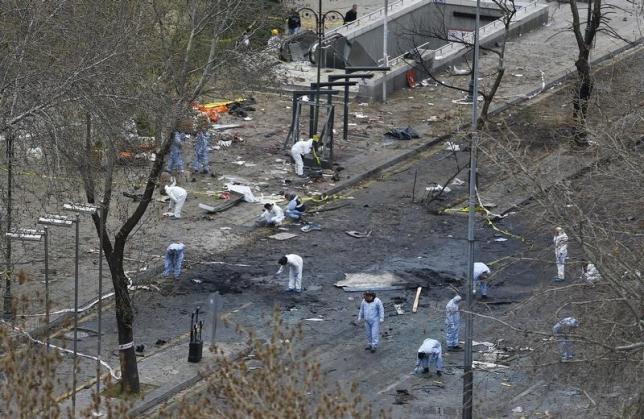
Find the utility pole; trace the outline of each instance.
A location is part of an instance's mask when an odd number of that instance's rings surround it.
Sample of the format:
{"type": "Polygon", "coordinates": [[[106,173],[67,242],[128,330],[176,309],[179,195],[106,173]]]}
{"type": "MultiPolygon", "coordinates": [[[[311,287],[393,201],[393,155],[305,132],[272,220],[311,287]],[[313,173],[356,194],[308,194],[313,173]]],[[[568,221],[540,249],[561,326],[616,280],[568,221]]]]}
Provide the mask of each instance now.
{"type": "MultiPolygon", "coordinates": [[[[384,10],[383,33],[383,67],[388,67],[388,31],[388,0],[384,0],[384,10]]],[[[382,91],[383,103],[386,103],[387,99],[387,87],[386,78],[387,72],[383,73],[382,91]]]]}
{"type": "MultiPolygon", "coordinates": [[[[12,203],[13,159],[13,148],[14,134],[12,129],[9,129],[6,139],[7,178],[6,211],[6,233],[11,232],[12,220],[12,203]]],[[[6,245],[5,262],[6,262],[5,277],[5,289],[3,299],[3,316],[4,320],[9,320],[13,319],[13,309],[11,289],[12,274],[12,266],[11,262],[12,252],[11,241],[8,237],[5,244],[6,245]]]]}
{"type": "Polygon", "coordinates": [[[473,295],[472,291],[473,279],[474,251],[475,240],[474,239],[476,190],[478,131],[478,86],[479,44],[480,10],[480,0],[477,0],[474,39],[474,50],[472,86],[472,105],[470,163],[469,192],[468,227],[468,264],[466,290],[466,306],[467,304],[465,339],[462,419],[472,419],[473,399],[472,341],[473,333],[473,295]]]}

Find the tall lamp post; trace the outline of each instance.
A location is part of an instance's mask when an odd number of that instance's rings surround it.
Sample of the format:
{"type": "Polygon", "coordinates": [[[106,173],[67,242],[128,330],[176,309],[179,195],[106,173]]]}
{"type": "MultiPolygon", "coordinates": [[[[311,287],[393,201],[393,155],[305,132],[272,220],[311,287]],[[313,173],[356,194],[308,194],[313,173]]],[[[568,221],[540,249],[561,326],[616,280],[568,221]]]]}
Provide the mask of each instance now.
{"type": "Polygon", "coordinates": [[[80,214],[94,214],[97,210],[96,206],[88,204],[63,204],[63,210],[76,213],[74,221],[75,225],[75,252],[74,285],[74,316],[73,347],[73,360],[72,383],[72,417],[75,417],[76,399],[77,365],[78,363],[77,348],[77,337],[78,315],[78,295],[79,273],[79,230],[80,214]]]}
{"type": "Polygon", "coordinates": [[[319,109],[321,73],[321,64],[322,44],[324,39],[325,23],[327,16],[334,14],[343,18],[343,14],[335,10],[330,10],[322,14],[322,0],[318,0],[318,10],[317,12],[310,8],[306,7],[300,9],[297,13],[306,12],[311,13],[315,20],[316,24],[316,30],[318,38],[318,42],[315,53],[316,57],[317,72],[316,79],[317,86],[316,91],[314,122],[315,133],[311,133],[311,135],[317,133],[319,109]]]}
{"type": "MultiPolygon", "coordinates": [[[[57,227],[72,227],[73,221],[67,217],[58,215],[50,215],[52,214],[39,217],[37,223],[41,225],[57,227]]],[[[47,348],[49,348],[49,325],[50,323],[49,318],[50,314],[49,297],[49,271],[48,260],[46,255],[45,271],[45,303],[46,309],[45,314],[46,318],[47,338],[47,348]]],[[[45,250],[47,256],[48,253],[48,231],[47,227],[44,227],[45,233],[45,250]]]]}

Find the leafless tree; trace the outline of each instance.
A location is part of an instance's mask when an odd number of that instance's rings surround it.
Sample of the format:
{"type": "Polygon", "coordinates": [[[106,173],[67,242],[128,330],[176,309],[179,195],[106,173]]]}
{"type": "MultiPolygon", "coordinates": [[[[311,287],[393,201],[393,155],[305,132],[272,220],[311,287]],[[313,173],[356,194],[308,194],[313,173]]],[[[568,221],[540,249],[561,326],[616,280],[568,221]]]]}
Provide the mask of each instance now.
{"type": "MultiPolygon", "coordinates": [[[[261,80],[262,59],[253,61],[254,52],[250,50],[243,54],[236,50],[235,41],[241,34],[249,16],[265,6],[262,2],[237,0],[219,1],[192,0],[182,3],[159,1],[143,2],[125,0],[117,2],[71,1],[2,3],[0,17],[3,23],[0,92],[0,131],[6,136],[13,136],[19,130],[27,131],[49,157],[60,153],[65,159],[65,170],[73,176],[70,185],[80,187],[88,203],[100,205],[102,209],[91,217],[98,234],[114,208],[121,223],[111,238],[107,230],[103,237],[103,248],[112,278],[115,296],[123,392],[139,392],[139,380],[133,343],[134,335],[132,327],[134,315],[123,264],[128,240],[146,212],[152,199],[177,122],[190,113],[191,104],[222,78],[235,79],[241,72],[230,71],[231,67],[252,69],[255,80],[261,80]],[[125,175],[117,164],[124,123],[137,114],[149,122],[155,135],[154,150],[157,158],[144,170],[142,200],[131,210],[127,207],[115,208],[114,185],[125,175]]],[[[67,198],[75,195],[73,186],[67,198]]]]}
{"type": "MultiPolygon", "coordinates": [[[[498,20],[503,26],[502,36],[493,44],[481,44],[481,51],[492,54],[496,57],[496,63],[495,70],[489,74],[480,73],[485,77],[489,78],[488,88],[479,90],[478,95],[482,96],[483,102],[478,121],[479,127],[484,125],[488,117],[489,109],[500,86],[505,72],[505,59],[506,45],[510,35],[510,27],[517,12],[517,8],[514,0],[492,0],[500,12],[498,20]]],[[[450,36],[444,17],[439,27],[427,27],[420,23],[416,23],[412,29],[405,35],[413,40],[420,39],[431,39],[465,45],[467,50],[466,57],[473,55],[474,45],[474,38],[467,35],[460,37],[450,36]]],[[[415,64],[419,66],[421,71],[441,86],[471,94],[469,89],[446,82],[440,78],[432,68],[431,63],[422,59],[423,47],[414,41],[415,47],[412,55],[416,57],[415,64]]],[[[465,74],[471,77],[473,69],[473,62],[467,61],[469,71],[465,74]]],[[[445,14],[444,9],[439,7],[437,10],[439,15],[445,14]]]]}

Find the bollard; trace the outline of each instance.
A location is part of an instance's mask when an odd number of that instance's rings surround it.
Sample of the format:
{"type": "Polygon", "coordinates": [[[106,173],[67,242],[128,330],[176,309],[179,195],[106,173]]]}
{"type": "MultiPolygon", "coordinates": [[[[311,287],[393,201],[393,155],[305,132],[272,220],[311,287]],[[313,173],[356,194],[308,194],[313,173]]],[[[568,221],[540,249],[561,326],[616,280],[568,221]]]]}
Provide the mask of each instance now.
{"type": "Polygon", "coordinates": [[[188,362],[195,363],[200,362],[202,358],[203,342],[202,337],[203,321],[199,321],[199,315],[200,307],[197,307],[195,312],[191,313],[190,338],[189,347],[188,362]]]}

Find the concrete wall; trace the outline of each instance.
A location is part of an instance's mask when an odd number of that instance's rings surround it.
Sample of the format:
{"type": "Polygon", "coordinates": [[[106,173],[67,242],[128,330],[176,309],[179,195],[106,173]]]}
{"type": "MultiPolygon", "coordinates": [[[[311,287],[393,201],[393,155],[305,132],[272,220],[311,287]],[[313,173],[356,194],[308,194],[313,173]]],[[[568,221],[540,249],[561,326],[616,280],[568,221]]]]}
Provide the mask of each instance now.
{"type": "MultiPolygon", "coordinates": [[[[434,48],[430,48],[422,55],[426,67],[432,69],[433,74],[439,71],[445,66],[454,64],[470,52],[463,44],[449,43],[434,52],[434,48]]],[[[405,73],[412,68],[415,74],[415,79],[419,81],[429,76],[423,73],[423,66],[415,64],[414,60],[400,60],[392,64],[392,71],[386,74],[388,94],[407,86],[405,73]]],[[[539,28],[548,21],[548,7],[544,5],[538,5],[531,8],[529,12],[522,12],[511,25],[510,35],[515,36],[539,28]]],[[[376,77],[360,87],[359,96],[378,100],[382,99],[382,85],[383,77],[376,77]]],[[[481,44],[491,45],[503,37],[503,25],[489,25],[481,35],[481,44]]],[[[466,20],[453,20],[454,24],[463,25],[462,29],[473,28],[474,22],[469,27],[466,20]]],[[[469,8],[470,13],[473,8],[469,8]]]]}
{"type": "MultiPolygon", "coordinates": [[[[438,38],[446,38],[448,29],[473,30],[474,26],[474,20],[465,16],[455,14],[455,12],[466,13],[472,13],[472,8],[467,5],[428,2],[424,2],[411,10],[405,10],[392,16],[389,20],[388,55],[394,57],[401,55],[413,49],[417,46],[427,43],[430,49],[436,49],[448,42],[438,38]]],[[[382,59],[383,45],[383,28],[381,23],[368,28],[361,28],[357,31],[347,34],[346,38],[351,42],[358,42],[375,62],[382,59]]],[[[481,22],[489,21],[500,16],[500,11],[489,8],[481,8],[481,15],[492,18],[481,22]]]]}

